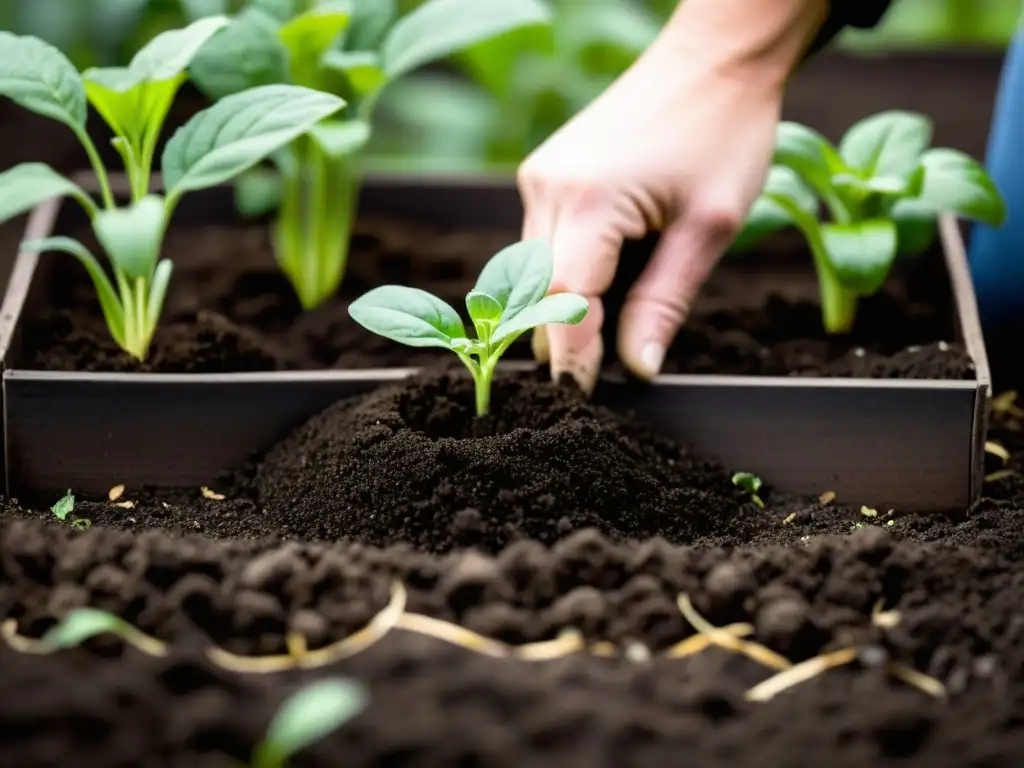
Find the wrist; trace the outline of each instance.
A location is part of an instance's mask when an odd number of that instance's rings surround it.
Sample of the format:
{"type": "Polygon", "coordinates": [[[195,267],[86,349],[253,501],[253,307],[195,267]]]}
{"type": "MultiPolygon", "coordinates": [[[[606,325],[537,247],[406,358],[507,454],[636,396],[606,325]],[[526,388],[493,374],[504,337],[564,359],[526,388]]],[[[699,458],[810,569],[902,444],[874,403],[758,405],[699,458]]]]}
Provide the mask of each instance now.
{"type": "Polygon", "coordinates": [[[682,0],[679,7],[652,48],[672,57],[692,63],[696,60],[725,77],[746,79],[781,90],[804,56],[829,14],[829,0],[682,0]]]}

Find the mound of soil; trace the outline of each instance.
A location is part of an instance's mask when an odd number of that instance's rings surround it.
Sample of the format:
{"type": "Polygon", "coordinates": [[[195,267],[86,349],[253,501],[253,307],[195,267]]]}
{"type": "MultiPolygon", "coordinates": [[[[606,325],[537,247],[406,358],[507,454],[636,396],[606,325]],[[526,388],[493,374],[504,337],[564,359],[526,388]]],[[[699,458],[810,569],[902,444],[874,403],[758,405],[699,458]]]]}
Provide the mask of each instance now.
{"type": "Polygon", "coordinates": [[[377,546],[404,542],[422,550],[440,552],[459,546],[475,546],[494,553],[520,537],[550,543],[572,531],[593,526],[618,540],[662,535],[674,542],[692,542],[727,526],[730,515],[746,501],[725,470],[686,453],[680,445],[591,402],[568,382],[562,387],[530,375],[499,377],[493,389],[491,414],[481,419],[475,415],[473,380],[463,371],[433,374],[328,408],[272,449],[256,470],[255,483],[260,504],[277,529],[307,539],[353,538],[377,546]]]}

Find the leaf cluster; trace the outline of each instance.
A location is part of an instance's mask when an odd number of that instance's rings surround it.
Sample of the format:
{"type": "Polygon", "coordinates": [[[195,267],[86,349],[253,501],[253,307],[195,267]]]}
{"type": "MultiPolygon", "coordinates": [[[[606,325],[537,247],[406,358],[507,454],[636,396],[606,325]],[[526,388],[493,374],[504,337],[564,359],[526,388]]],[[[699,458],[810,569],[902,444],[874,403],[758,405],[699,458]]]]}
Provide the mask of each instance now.
{"type": "MultiPolygon", "coordinates": [[[[998,227],[1005,220],[1006,206],[990,177],[976,161],[959,150],[930,147],[933,131],[932,121],[922,114],[895,110],[875,114],[850,127],[836,148],[817,131],[793,122],[782,122],[778,128],[773,162],[762,194],[754,203],[733,249],[744,250],[769,232],[795,225],[808,241],[821,280],[833,284],[832,294],[847,293],[855,297],[872,295],[883,286],[898,254],[913,255],[926,250],[933,237],[937,215],[945,212],[998,227]],[[823,206],[828,217],[820,216],[823,206]]],[[[840,326],[829,330],[848,330],[840,326]]]]}
{"type": "Polygon", "coordinates": [[[534,238],[507,246],[488,261],[465,301],[476,336],[470,337],[458,312],[446,302],[420,289],[389,285],[371,290],[350,305],[349,314],[356,322],[378,335],[409,346],[445,348],[455,352],[472,374],[476,383],[477,411],[481,416],[488,411],[491,380],[499,359],[514,341],[529,329],[548,324],[578,324],[587,315],[588,303],[584,297],[571,293],[548,294],[552,278],[553,258],[546,240],[534,238]]]}
{"type": "Polygon", "coordinates": [[[0,222],[16,216],[53,197],[67,196],[76,200],[90,216],[96,236],[112,265],[113,281],[93,254],[79,242],[62,236],[24,244],[25,250],[66,252],[79,260],[90,274],[112,338],[125,350],[143,360],[160,314],[172,270],[171,260],[159,260],[164,234],[173,210],[184,193],[218,185],[247,170],[345,105],[340,97],[306,88],[276,85],[240,92],[193,117],[166,145],[161,160],[165,195],[150,194],[149,187],[158,139],[172,103],[186,76],[186,69],[197,52],[228,25],[227,17],[210,17],[154,37],[125,67],[94,68],[80,74],[62,52],[37,38],[0,32],[0,94],[26,109],[66,125],[77,137],[88,155],[101,189],[102,206],[73,181],[41,163],[23,163],[0,174],[0,222]],[[118,209],[107,171],[85,126],[90,104],[113,131],[112,143],[123,159],[131,185],[131,204],[118,209]]]}

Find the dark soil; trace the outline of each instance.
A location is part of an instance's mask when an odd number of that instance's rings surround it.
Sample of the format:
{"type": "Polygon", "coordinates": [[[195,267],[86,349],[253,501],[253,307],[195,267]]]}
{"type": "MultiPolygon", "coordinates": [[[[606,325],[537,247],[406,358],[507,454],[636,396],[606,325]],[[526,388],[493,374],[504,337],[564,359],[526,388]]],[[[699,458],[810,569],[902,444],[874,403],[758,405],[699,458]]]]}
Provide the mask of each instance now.
{"type": "MultiPolygon", "coordinates": [[[[495,391],[502,419],[472,421],[467,385],[441,372],[424,380],[431,408],[399,386],[325,411],[264,458],[215,485],[224,498],[194,488],[160,493],[129,488],[117,503],[80,500],[72,516],[92,521],[84,532],[8,500],[0,513],[0,620],[15,619],[20,633],[37,637],[70,609],[88,605],[112,612],[172,645],[169,658],[150,658],[107,637],[47,657],[19,653],[0,639],[0,766],[208,766],[246,759],[281,701],[301,684],[328,674],[355,677],[368,687],[371,706],[343,729],[306,751],[294,766],[539,767],[779,766],[783,768],[1019,768],[1024,749],[1024,421],[999,414],[991,436],[1013,454],[1006,466],[993,456],[982,501],[959,514],[864,517],[857,505],[789,497],[765,487],[763,510],[733,488],[726,471],[536,375],[504,379],[495,391]],[[578,654],[546,663],[495,659],[399,629],[353,659],[320,670],[266,675],[230,673],[205,656],[211,643],[239,654],[283,653],[287,632],[299,632],[314,649],[349,636],[382,609],[396,575],[407,586],[409,611],[453,622],[512,645],[547,640],[572,626],[593,642],[641,643],[655,655],[648,663],[578,654]],[[859,661],[810,680],[766,703],[748,702],[743,693],[772,672],[741,656],[715,648],[683,660],[658,655],[694,631],[675,605],[682,592],[715,625],[750,621],[757,641],[795,661],[856,645],[859,661]],[[942,682],[948,697],[939,701],[883,672],[887,659],[905,664],[942,682]],[[870,614],[878,603],[900,615],[894,628],[875,627],[870,614]],[[356,534],[360,541],[333,541],[341,533],[356,534]]],[[[873,347],[854,337],[838,348],[817,336],[813,296],[768,298],[774,289],[737,266],[722,289],[711,286],[675,357],[677,370],[700,370],[709,360],[731,372],[839,375],[968,375],[964,354],[953,345],[942,283],[911,274],[861,313],[865,337],[887,339],[873,347]],[[748,308],[723,313],[738,297],[748,308]]],[[[344,365],[347,346],[343,311],[329,308],[300,333],[270,264],[245,271],[181,268],[178,283],[204,299],[171,310],[186,321],[203,311],[202,335],[172,320],[151,364],[164,370],[188,370],[175,348],[218,349],[201,370],[263,370],[344,365]]],[[[62,349],[59,366],[130,369],[118,356],[96,351],[103,333],[65,315],[35,325],[38,352],[62,349]]],[[[440,245],[416,232],[366,224],[360,246],[391,255],[371,262],[395,283],[411,276],[408,256],[379,243],[401,235],[445,256],[494,252],[455,238],[440,245]]],[[[74,264],[62,266],[63,307],[89,306],[74,264]]],[[[226,258],[250,258],[255,229],[221,233],[226,258]]],[[[352,354],[365,365],[401,354],[386,343],[352,354]]],[[[452,262],[433,260],[424,281],[453,282],[452,262]]],[[[198,251],[192,233],[181,233],[179,267],[198,251]]],[[[949,98],[935,102],[960,115],[974,114],[949,98]]],[[[872,94],[884,94],[895,78],[880,78],[872,94]]]]}
{"type": "MultiPolygon", "coordinates": [[[[784,525],[775,509],[754,512],[780,543],[768,546],[683,547],[658,538],[620,545],[594,530],[580,530],[549,548],[536,541],[517,541],[493,557],[472,550],[440,556],[414,552],[406,544],[380,550],[358,543],[244,542],[121,531],[96,524],[85,532],[22,517],[12,506],[0,532],[0,616],[17,619],[20,633],[36,637],[71,607],[90,605],[121,615],[147,633],[174,643],[170,658],[149,658],[107,637],[50,657],[19,654],[0,642],[0,763],[23,766],[67,764],[73,754],[75,766],[216,765],[220,755],[244,758],[285,696],[304,682],[332,673],[357,678],[370,689],[370,709],[307,753],[296,765],[333,765],[342,754],[346,765],[665,766],[684,754],[689,765],[1016,767],[1024,750],[1024,623],[1020,615],[1024,586],[1024,433],[1020,421],[1004,420],[992,437],[1012,450],[1011,476],[987,484],[983,502],[959,519],[902,515],[893,526],[869,525],[846,535],[815,536],[807,518],[784,525]],[[210,642],[239,654],[282,653],[286,631],[300,631],[315,649],[353,633],[385,605],[394,575],[407,584],[410,611],[440,618],[514,645],[554,638],[564,627],[577,627],[589,641],[642,642],[656,657],[648,664],[578,655],[545,663],[494,659],[397,629],[361,655],[319,671],[266,675],[230,673],[203,656],[210,642]],[[764,704],[745,701],[742,694],[772,673],[751,660],[716,649],[679,661],[656,656],[693,632],[674,604],[678,593],[690,594],[698,611],[715,624],[752,621],[757,640],[794,661],[852,645],[862,648],[860,661],[809,681],[764,704]],[[885,659],[909,665],[942,681],[949,698],[940,701],[883,673],[885,659]],[[900,613],[896,627],[880,629],[869,618],[877,602],[900,613]]],[[[819,506],[809,517],[831,514],[819,506]]]]}
{"type": "MultiPolygon", "coordinates": [[[[484,261],[516,236],[507,234],[445,232],[432,227],[373,220],[360,223],[353,245],[349,271],[339,297],[313,312],[303,313],[291,289],[274,264],[265,225],[176,229],[169,233],[166,250],[177,265],[162,324],[146,363],[140,365],[115,346],[102,321],[91,284],[76,262],[57,260],[45,311],[29,320],[25,337],[28,367],[72,371],[228,372],[427,365],[446,358],[445,350],[407,348],[373,335],[348,318],[348,302],[374,286],[391,282],[425,288],[460,308],[484,261]]],[[[813,277],[798,245],[783,244],[786,258],[768,251],[717,271],[668,356],[665,372],[771,375],[859,376],[873,378],[971,378],[972,363],[955,339],[949,286],[937,257],[908,265],[884,293],[864,302],[856,328],[846,337],[829,337],[822,330],[813,277]],[[779,260],[767,274],[760,260],[779,260]]],[[[608,298],[609,316],[616,317],[627,287],[645,262],[631,251],[608,298]]],[[[615,322],[607,323],[608,369],[618,369],[614,356],[615,322]]],[[[508,359],[529,359],[529,338],[524,336],[508,354],[508,359]]]]}

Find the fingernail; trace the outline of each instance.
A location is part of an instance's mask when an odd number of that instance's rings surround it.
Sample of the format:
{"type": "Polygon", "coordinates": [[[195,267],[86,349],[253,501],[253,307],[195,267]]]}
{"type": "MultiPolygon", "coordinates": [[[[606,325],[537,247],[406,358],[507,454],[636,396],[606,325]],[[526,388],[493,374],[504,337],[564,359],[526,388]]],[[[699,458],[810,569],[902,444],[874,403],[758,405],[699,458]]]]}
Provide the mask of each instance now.
{"type": "Polygon", "coordinates": [[[641,363],[651,377],[656,375],[660,372],[666,352],[665,348],[662,344],[652,341],[646,343],[641,352],[641,363]]]}

